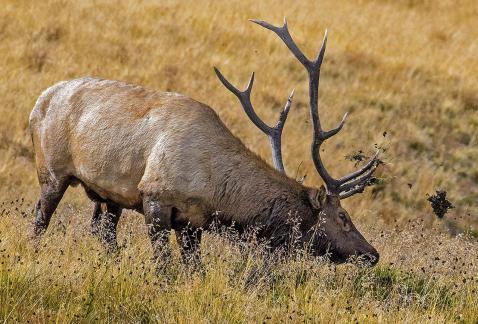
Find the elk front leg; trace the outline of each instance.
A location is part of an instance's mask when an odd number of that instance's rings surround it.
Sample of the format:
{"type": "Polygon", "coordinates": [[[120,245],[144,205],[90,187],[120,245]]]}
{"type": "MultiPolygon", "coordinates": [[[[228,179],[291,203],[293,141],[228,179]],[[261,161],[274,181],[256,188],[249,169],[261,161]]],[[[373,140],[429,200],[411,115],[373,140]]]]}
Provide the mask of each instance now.
{"type": "Polygon", "coordinates": [[[176,237],[181,253],[182,261],[186,266],[191,267],[193,271],[202,271],[202,264],[201,259],[200,246],[202,234],[202,229],[193,227],[189,225],[187,225],[181,228],[175,229],[176,237]]]}
{"type": "Polygon", "coordinates": [[[162,272],[167,266],[171,259],[171,250],[169,242],[169,238],[171,229],[171,207],[162,206],[160,202],[155,198],[145,196],[143,199],[143,210],[145,218],[145,222],[147,226],[148,234],[150,238],[153,250],[153,256],[156,263],[158,272],[162,272]]]}
{"type": "Polygon", "coordinates": [[[106,202],[107,209],[106,213],[104,213],[102,217],[101,226],[102,236],[103,242],[109,252],[114,252],[118,250],[117,239],[117,225],[122,212],[122,208],[118,205],[111,202],[106,202]]]}

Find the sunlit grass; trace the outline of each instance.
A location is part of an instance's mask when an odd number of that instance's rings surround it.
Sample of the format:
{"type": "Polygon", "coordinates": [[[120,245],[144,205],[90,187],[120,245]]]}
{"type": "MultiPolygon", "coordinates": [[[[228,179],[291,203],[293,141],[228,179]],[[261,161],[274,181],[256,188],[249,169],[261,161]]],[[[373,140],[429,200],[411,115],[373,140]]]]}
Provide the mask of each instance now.
{"type": "Polygon", "coordinates": [[[80,321],[136,322],[143,321],[170,322],[195,322],[332,321],[421,321],[425,320],[474,323],[478,315],[477,243],[465,238],[450,238],[416,224],[402,231],[381,232],[369,228],[366,234],[376,236],[374,243],[383,255],[381,263],[373,268],[350,265],[335,266],[323,260],[317,260],[298,255],[282,262],[269,265],[266,272],[259,270],[253,285],[248,284],[251,272],[263,268],[263,259],[257,256],[259,246],[246,244],[241,249],[228,233],[208,234],[202,247],[206,272],[204,277],[191,273],[180,264],[176,247],[174,261],[166,273],[157,276],[151,258],[151,252],[142,221],[138,214],[128,213],[120,225],[120,254],[115,257],[109,256],[88,232],[89,211],[65,209],[58,215],[61,221],[53,224],[37,253],[23,233],[30,230],[30,219],[22,217],[23,208],[14,204],[4,209],[0,221],[1,234],[0,249],[0,319],[4,320],[61,322],[80,321]],[[394,248],[398,246],[410,247],[409,239],[413,240],[422,236],[424,240],[415,246],[422,253],[411,253],[406,247],[402,250],[394,248]],[[65,230],[61,222],[68,224],[65,230]]]}
{"type": "Polygon", "coordinates": [[[473,322],[477,321],[476,237],[478,222],[478,86],[477,9],[475,1],[303,1],[297,2],[249,1],[222,2],[203,0],[192,2],[162,1],[5,1],[0,14],[0,199],[0,319],[37,322],[120,321],[192,322],[332,321],[387,322],[473,322]],[[330,33],[320,86],[321,114],[325,128],[334,127],[346,111],[351,113],[341,134],[325,146],[324,159],[335,177],[350,171],[355,165],[345,157],[359,150],[370,156],[376,145],[386,149],[382,158],[387,162],[379,171],[380,185],[343,203],[359,228],[382,254],[378,267],[367,269],[347,265],[337,267],[307,259],[291,260],[275,266],[271,276],[249,291],[243,287],[251,270],[260,260],[240,254],[235,246],[217,236],[209,234],[203,247],[207,277],[187,277],[176,258],[168,280],[153,275],[149,244],[141,216],[130,212],[120,223],[121,257],[117,260],[108,259],[101,245],[88,234],[90,207],[80,189],[68,191],[37,254],[27,239],[38,189],[27,117],[41,91],[58,81],[88,75],[134,82],[154,89],[181,92],[207,104],[217,111],[228,127],[254,151],[270,162],[268,140],[250,123],[234,97],[218,81],[211,68],[216,65],[235,84],[244,88],[249,72],[257,72],[252,100],[259,115],[270,123],[276,120],[292,87],[297,91],[284,133],[283,146],[285,167],[291,177],[307,175],[305,184],[317,187],[321,182],[311,162],[306,74],[275,35],[246,21],[250,18],[260,18],[278,25],[286,15],[291,33],[310,58],[318,48],[325,27],[330,33]],[[444,189],[455,207],[441,221],[434,216],[425,196],[444,189]]]}

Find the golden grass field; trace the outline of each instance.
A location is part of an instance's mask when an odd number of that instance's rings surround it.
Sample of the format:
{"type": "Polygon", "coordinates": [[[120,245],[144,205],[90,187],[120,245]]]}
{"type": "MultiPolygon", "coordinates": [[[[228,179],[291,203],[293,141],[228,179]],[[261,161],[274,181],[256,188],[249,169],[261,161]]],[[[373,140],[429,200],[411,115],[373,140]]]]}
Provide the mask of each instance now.
{"type": "Polygon", "coordinates": [[[220,2],[207,0],[187,1],[32,1],[2,0],[0,14],[0,288],[0,321],[9,322],[203,322],[384,322],[449,322],[478,323],[478,314],[478,7],[475,1],[412,0],[386,1],[234,1],[220,2]],[[291,33],[310,58],[317,52],[326,27],[330,33],[320,86],[321,116],[327,129],[335,125],[347,110],[350,114],[343,131],[326,145],[324,154],[328,167],[335,176],[351,171],[355,164],[344,157],[360,150],[370,156],[375,144],[387,150],[381,157],[387,163],[378,171],[383,183],[344,202],[355,223],[381,254],[381,261],[375,268],[361,268],[354,265],[335,265],[301,256],[275,266],[267,278],[262,278],[254,288],[244,288],[245,278],[260,261],[251,253],[240,253],[236,243],[219,235],[207,235],[202,248],[207,272],[205,278],[186,276],[177,258],[167,278],[155,276],[150,258],[152,254],[141,214],[126,212],[119,225],[119,241],[122,247],[118,258],[112,259],[88,232],[92,206],[80,188],[70,188],[55,214],[38,253],[28,239],[33,217],[32,208],[39,192],[28,125],[28,116],[40,92],[57,81],[89,75],[133,82],[155,89],[181,92],[213,107],[230,129],[253,151],[271,162],[268,141],[246,117],[235,97],[220,84],[211,68],[216,65],[234,84],[244,88],[251,71],[257,72],[252,102],[261,117],[273,124],[293,87],[297,90],[284,133],[283,146],[286,170],[291,177],[307,175],[306,185],[320,185],[310,154],[311,129],[308,112],[307,78],[304,70],[275,35],[247,21],[256,17],[278,25],[287,15],[291,33]],[[426,199],[438,189],[444,189],[455,206],[443,219],[436,218],[426,199]]]}

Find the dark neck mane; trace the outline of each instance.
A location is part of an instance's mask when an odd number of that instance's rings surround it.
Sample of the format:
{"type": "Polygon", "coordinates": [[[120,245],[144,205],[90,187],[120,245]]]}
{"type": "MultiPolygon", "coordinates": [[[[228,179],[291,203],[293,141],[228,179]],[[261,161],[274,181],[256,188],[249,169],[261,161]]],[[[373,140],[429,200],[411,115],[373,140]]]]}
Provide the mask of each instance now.
{"type": "Polygon", "coordinates": [[[302,226],[301,222],[312,217],[312,212],[307,203],[304,196],[290,196],[286,197],[279,197],[271,201],[269,205],[260,213],[254,217],[250,225],[250,226],[258,228],[258,238],[266,239],[272,248],[283,247],[287,248],[293,239],[292,236],[293,232],[299,230],[302,226]]]}
{"type": "Polygon", "coordinates": [[[219,211],[218,220],[224,224],[235,224],[244,229],[248,227],[257,227],[258,235],[281,244],[279,241],[284,240],[292,226],[294,216],[311,219],[312,210],[307,198],[307,188],[293,179],[288,178],[285,174],[278,172],[259,157],[248,149],[236,138],[231,134],[236,140],[236,145],[222,145],[228,150],[221,155],[213,156],[211,165],[220,165],[221,174],[214,173],[215,178],[211,180],[215,184],[214,193],[212,199],[213,209],[219,211]],[[224,156],[230,157],[225,161],[224,156]]]}
{"type": "Polygon", "coordinates": [[[267,240],[272,248],[287,246],[295,224],[300,219],[312,219],[312,210],[307,198],[306,188],[294,180],[290,179],[267,166],[267,169],[257,169],[240,177],[235,175],[228,177],[224,191],[221,196],[221,206],[217,209],[225,213],[220,222],[227,224],[234,224],[239,231],[251,230],[256,232],[258,238],[267,240]]]}

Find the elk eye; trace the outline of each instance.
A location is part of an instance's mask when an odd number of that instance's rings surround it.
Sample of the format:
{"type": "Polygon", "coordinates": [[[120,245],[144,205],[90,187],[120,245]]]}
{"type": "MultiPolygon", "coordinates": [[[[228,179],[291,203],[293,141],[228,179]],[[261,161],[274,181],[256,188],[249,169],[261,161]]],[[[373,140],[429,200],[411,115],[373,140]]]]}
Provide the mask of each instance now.
{"type": "Polygon", "coordinates": [[[339,212],[339,216],[341,220],[345,223],[347,222],[347,218],[345,214],[346,213],[341,212],[340,214],[339,212]]]}

